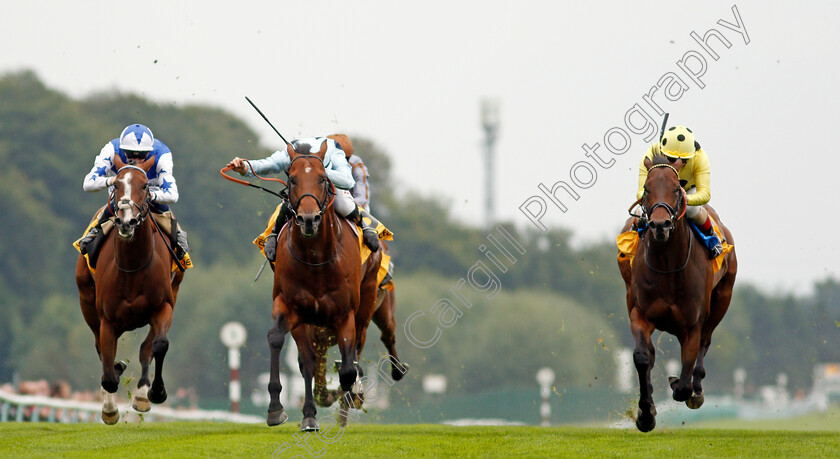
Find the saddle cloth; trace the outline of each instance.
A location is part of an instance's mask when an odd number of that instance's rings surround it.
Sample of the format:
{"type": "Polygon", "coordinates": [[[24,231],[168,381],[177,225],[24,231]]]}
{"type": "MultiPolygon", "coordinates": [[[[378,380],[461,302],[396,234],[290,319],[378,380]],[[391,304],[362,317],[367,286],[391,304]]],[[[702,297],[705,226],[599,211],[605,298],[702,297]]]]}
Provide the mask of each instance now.
{"type": "MultiPolygon", "coordinates": [[[[383,286],[382,282],[389,273],[391,256],[383,251],[379,269],[377,275],[377,285],[392,291],[394,287],[393,279],[389,279],[383,286]]],[[[266,229],[253,240],[253,244],[257,246],[264,257],[265,255],[265,240],[274,228],[276,220],[279,214],[281,206],[279,204],[269,219],[266,229]]],[[[352,222],[350,222],[357,237],[360,249],[361,260],[361,264],[365,263],[371,255],[370,249],[364,244],[363,239],[362,228],[352,222]]],[[[393,233],[389,230],[380,222],[376,229],[379,239],[388,241],[393,240],[393,233]]],[[[288,220],[284,226],[291,224],[288,220]]]]}
{"type": "MultiPolygon", "coordinates": [[[[619,250],[618,258],[619,262],[627,258],[631,264],[636,253],[640,236],[639,231],[632,229],[632,230],[619,234],[616,239],[617,246],[619,250]]],[[[719,240],[722,241],[723,250],[721,254],[713,260],[713,272],[716,273],[721,269],[725,256],[733,250],[734,246],[726,241],[723,237],[717,222],[710,216],[714,230],[717,235],[719,240]]],[[[692,230],[697,234],[699,230],[696,225],[691,224],[692,230]]],[[[701,235],[705,240],[705,235],[701,235]]]]}
{"type": "MultiPolygon", "coordinates": [[[[167,233],[165,237],[169,237],[168,233],[171,232],[171,216],[168,211],[161,214],[151,213],[162,230],[167,233]]],[[[94,216],[80,238],[73,242],[74,248],[81,253],[80,242],[97,223],[103,210],[99,210],[94,216]]],[[[114,228],[113,217],[101,225],[103,238],[114,228]]],[[[189,269],[193,267],[189,254],[187,252],[182,260],[184,269],[189,269]]],[[[83,255],[91,274],[95,274],[95,269],[91,265],[91,261],[87,253],[83,255]]],[[[178,262],[174,260],[172,262],[171,271],[174,272],[178,270],[178,262]]]]}

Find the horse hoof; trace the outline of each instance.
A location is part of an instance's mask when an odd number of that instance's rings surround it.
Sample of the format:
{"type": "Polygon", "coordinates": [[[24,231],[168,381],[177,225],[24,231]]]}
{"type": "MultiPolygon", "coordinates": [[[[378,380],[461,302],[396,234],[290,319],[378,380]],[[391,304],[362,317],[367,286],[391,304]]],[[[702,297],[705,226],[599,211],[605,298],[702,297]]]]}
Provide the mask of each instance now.
{"type": "Polygon", "coordinates": [[[703,404],[705,400],[704,393],[700,392],[699,394],[694,394],[685,402],[688,408],[692,409],[696,409],[700,408],[703,404]]]}
{"type": "Polygon", "coordinates": [[[102,411],[101,417],[104,423],[108,425],[112,425],[116,424],[119,420],[120,416],[118,411],[111,413],[107,413],[104,411],[102,411]]]}
{"type": "Polygon", "coordinates": [[[395,381],[400,381],[410,368],[410,366],[406,363],[401,363],[400,366],[405,370],[403,371],[399,371],[398,367],[392,366],[392,379],[395,381]]]}
{"type": "Polygon", "coordinates": [[[646,433],[652,431],[655,427],[656,423],[655,418],[653,414],[645,414],[640,411],[637,416],[636,425],[639,431],[646,433]]]}
{"type": "Polygon", "coordinates": [[[266,422],[268,426],[274,426],[279,425],[284,423],[288,420],[288,416],[286,412],[282,409],[279,411],[275,411],[273,412],[269,411],[267,417],[266,422]]]}
{"type": "Polygon", "coordinates": [[[163,387],[158,391],[154,387],[149,391],[149,395],[148,397],[151,403],[160,404],[166,401],[167,397],[167,392],[163,387]]]}
{"type": "Polygon", "coordinates": [[[300,432],[310,432],[319,431],[319,425],[314,417],[305,417],[301,423],[300,432]]]}

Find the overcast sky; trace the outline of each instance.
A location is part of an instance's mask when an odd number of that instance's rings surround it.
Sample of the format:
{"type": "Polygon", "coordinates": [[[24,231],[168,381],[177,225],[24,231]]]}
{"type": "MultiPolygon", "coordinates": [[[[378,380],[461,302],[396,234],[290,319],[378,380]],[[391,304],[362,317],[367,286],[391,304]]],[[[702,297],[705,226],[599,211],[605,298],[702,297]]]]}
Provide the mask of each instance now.
{"type": "MultiPolygon", "coordinates": [[[[648,143],[625,125],[625,114],[637,103],[658,123],[662,120],[644,99],[655,85],[671,86],[672,101],[659,88],[649,99],[671,114],[671,123],[690,126],[712,161],[712,203],[734,234],[740,265],[739,276],[769,290],[805,292],[814,281],[838,275],[836,146],[832,143],[838,114],[838,4],[834,2],[684,2],[437,1],[427,2],[197,2],[148,1],[118,7],[116,2],[3,2],[5,12],[0,19],[0,73],[31,68],[51,87],[77,98],[108,90],[136,93],[162,104],[220,106],[246,121],[272,149],[279,139],[244,100],[249,95],[287,138],[341,132],[371,138],[393,157],[398,186],[448,201],[459,220],[476,223],[484,220],[484,175],[479,103],[485,96],[499,99],[501,106],[497,159],[496,217],[534,228],[539,226],[519,209],[533,195],[548,204],[539,224],[573,229],[576,243],[614,239],[636,191],[638,162],[648,143]],[[580,197],[577,201],[558,191],[566,213],[553,206],[538,185],[550,188],[558,181],[569,183],[580,197]],[[702,37],[712,28],[731,44],[728,49],[717,37],[707,38],[716,60],[690,36],[692,30],[702,37]],[[598,159],[586,156],[581,146],[599,144],[598,159]],[[609,130],[614,150],[627,152],[616,155],[606,148],[604,137],[609,130]],[[622,149],[622,136],[615,126],[628,134],[630,146],[622,149]],[[686,72],[704,73],[695,81],[686,72]]],[[[102,146],[91,144],[91,160],[102,146]]],[[[645,125],[639,112],[630,119],[645,125]]],[[[138,120],[154,129],[155,120],[138,120]]]]}

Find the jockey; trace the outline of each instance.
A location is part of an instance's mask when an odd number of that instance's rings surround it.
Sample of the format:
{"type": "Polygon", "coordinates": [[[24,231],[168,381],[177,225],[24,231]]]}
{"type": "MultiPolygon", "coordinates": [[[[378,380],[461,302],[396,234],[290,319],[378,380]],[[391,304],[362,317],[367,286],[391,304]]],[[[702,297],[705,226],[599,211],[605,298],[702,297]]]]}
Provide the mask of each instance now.
{"type": "MultiPolygon", "coordinates": [[[[363,208],[357,205],[349,191],[355,184],[351,170],[342,147],[336,140],[325,137],[292,140],[291,145],[296,150],[308,146],[311,153],[319,152],[326,141],[327,147],[323,162],[328,178],[336,186],[336,194],[334,202],[334,209],[336,213],[354,222],[362,228],[364,242],[374,253],[379,247],[379,238],[375,229],[380,223],[363,208]]],[[[270,157],[249,162],[252,169],[249,169],[245,159],[236,157],[229,162],[227,166],[244,176],[252,176],[256,174],[288,172],[292,161],[286,148],[274,152],[270,157]]],[[[285,223],[293,214],[287,200],[278,206],[277,218],[272,230],[265,240],[264,247],[266,258],[273,262],[276,256],[276,238],[285,223]]]]}
{"type": "Polygon", "coordinates": [[[711,220],[707,211],[703,206],[710,201],[710,170],[708,157],[696,140],[692,131],[684,126],[671,126],[663,135],[660,142],[652,145],[645,154],[640,165],[639,186],[637,193],[637,199],[641,199],[644,194],[644,185],[649,171],[645,165],[646,158],[652,160],[654,155],[659,152],[665,155],[678,171],[680,183],[686,192],[686,217],[696,224],[703,233],[710,238],[710,258],[714,258],[721,254],[723,250],[722,244],[713,229],[711,220]]]}
{"type": "MultiPolygon", "coordinates": [[[[105,144],[94,161],[93,169],[84,178],[83,189],[88,192],[95,192],[112,187],[117,171],[114,165],[114,157],[119,156],[122,161],[129,165],[136,165],[150,158],[155,158],[155,163],[147,173],[149,182],[150,208],[154,217],[162,228],[172,227],[176,235],[176,242],[174,249],[179,260],[183,260],[185,254],[189,251],[186,232],[181,229],[168,206],[177,202],[179,195],[173,172],[172,154],[169,148],[159,140],[155,139],[151,130],[146,126],[139,124],[131,124],[122,131],[119,137],[105,144]]],[[[101,224],[114,216],[112,210],[113,206],[106,205],[99,216],[98,222],[79,242],[81,253],[86,254],[89,243],[102,238],[101,224]]]]}

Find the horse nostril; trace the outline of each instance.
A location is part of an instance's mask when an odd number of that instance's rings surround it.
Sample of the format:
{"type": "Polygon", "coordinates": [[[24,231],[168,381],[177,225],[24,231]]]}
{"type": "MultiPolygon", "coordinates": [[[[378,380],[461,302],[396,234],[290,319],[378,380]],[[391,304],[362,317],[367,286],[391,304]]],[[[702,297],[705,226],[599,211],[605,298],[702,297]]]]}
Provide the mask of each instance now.
{"type": "Polygon", "coordinates": [[[129,226],[137,226],[139,222],[138,221],[136,218],[131,218],[128,223],[129,226]]]}
{"type": "Polygon", "coordinates": [[[304,221],[302,217],[300,215],[296,215],[294,219],[296,224],[301,225],[302,225],[304,221]]]}
{"type": "Polygon", "coordinates": [[[115,225],[122,225],[122,221],[121,218],[117,217],[114,221],[115,225]]]}
{"type": "Polygon", "coordinates": [[[314,216],[313,221],[316,225],[320,223],[321,219],[322,218],[320,214],[318,214],[314,216]]]}

